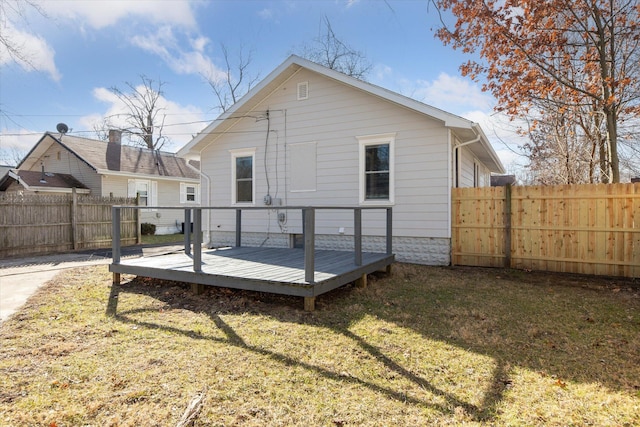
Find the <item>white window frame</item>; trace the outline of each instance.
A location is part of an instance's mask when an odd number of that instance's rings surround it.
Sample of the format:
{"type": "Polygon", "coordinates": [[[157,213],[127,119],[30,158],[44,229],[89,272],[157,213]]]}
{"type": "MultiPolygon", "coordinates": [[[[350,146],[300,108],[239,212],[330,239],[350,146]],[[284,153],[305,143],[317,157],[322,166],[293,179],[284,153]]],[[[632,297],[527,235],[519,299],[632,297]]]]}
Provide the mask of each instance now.
{"type": "Polygon", "coordinates": [[[231,205],[250,206],[255,205],[256,197],[256,193],[255,189],[256,185],[256,160],[255,158],[256,148],[251,148],[247,149],[230,150],[231,158],[231,205]],[[237,202],[236,163],[236,159],[242,157],[252,157],[252,202],[237,202]]]}
{"type": "MultiPolygon", "coordinates": [[[[128,179],[128,197],[133,198],[137,197],[139,185],[147,185],[147,202],[146,206],[157,206],[158,202],[157,196],[158,197],[157,181],[155,181],[144,179],[128,179]]],[[[156,211],[158,209],[140,209],[145,212],[156,211]]]]}
{"type": "Polygon", "coordinates": [[[362,205],[389,205],[394,203],[395,195],[395,147],[394,149],[396,133],[361,136],[356,137],[359,143],[359,203],[362,205]],[[373,145],[382,145],[389,144],[389,199],[375,199],[369,200],[365,199],[366,193],[365,161],[366,157],[365,154],[367,147],[373,145]]]}
{"type": "Polygon", "coordinates": [[[180,204],[200,204],[200,184],[190,183],[180,183],[180,204]],[[194,200],[188,200],[188,195],[189,195],[188,191],[187,191],[189,187],[194,188],[194,200]]]}

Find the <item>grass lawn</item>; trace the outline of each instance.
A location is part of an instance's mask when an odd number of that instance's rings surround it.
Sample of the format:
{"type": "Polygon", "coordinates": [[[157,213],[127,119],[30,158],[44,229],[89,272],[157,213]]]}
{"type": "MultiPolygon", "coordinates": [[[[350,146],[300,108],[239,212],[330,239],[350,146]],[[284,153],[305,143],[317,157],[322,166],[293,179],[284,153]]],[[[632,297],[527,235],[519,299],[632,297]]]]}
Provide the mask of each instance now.
{"type": "Polygon", "coordinates": [[[271,426],[570,425],[627,426],[640,425],[640,289],[634,281],[493,269],[443,268],[396,264],[392,275],[370,279],[368,288],[345,287],[317,298],[315,313],[303,312],[300,298],[212,288],[195,297],[184,284],[126,277],[118,291],[116,317],[105,316],[112,280],[105,265],[65,271],[29,300],[25,308],[0,325],[0,426],[175,426],[194,396],[205,395],[194,426],[271,426]]]}
{"type": "Polygon", "coordinates": [[[142,244],[154,244],[175,243],[180,243],[184,242],[184,234],[178,233],[177,234],[157,235],[142,235],[142,244]]]}

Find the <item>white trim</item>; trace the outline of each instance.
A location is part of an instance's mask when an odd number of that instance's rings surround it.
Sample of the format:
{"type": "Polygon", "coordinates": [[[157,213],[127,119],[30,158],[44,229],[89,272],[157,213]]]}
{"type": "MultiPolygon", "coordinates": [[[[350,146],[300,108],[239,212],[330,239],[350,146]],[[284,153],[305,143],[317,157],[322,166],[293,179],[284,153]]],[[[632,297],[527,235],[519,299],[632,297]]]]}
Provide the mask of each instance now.
{"type": "Polygon", "coordinates": [[[374,135],[360,136],[355,137],[359,143],[359,167],[358,171],[359,181],[359,203],[362,205],[394,205],[395,193],[394,189],[395,185],[395,159],[394,150],[396,133],[387,133],[374,135]],[[380,200],[365,200],[365,188],[366,184],[365,173],[365,150],[367,146],[382,144],[389,144],[389,198],[380,200]]]}
{"type": "Polygon", "coordinates": [[[200,184],[197,184],[181,182],[180,185],[180,197],[179,202],[182,204],[200,204],[200,184]],[[187,200],[188,193],[186,189],[190,187],[194,188],[194,200],[187,200]]]}
{"type": "MultiPolygon", "coordinates": [[[[144,179],[129,179],[127,182],[127,197],[132,198],[137,197],[138,189],[138,184],[146,184],[147,186],[146,206],[153,207],[158,205],[158,192],[157,181],[155,181],[144,179]]],[[[153,211],[157,211],[157,209],[149,208],[141,209],[141,211],[148,212],[153,211]]]]}
{"type": "Polygon", "coordinates": [[[177,177],[146,174],[136,173],[124,172],[102,169],[98,169],[97,173],[104,176],[117,176],[126,177],[132,179],[162,180],[167,181],[177,181],[192,182],[196,183],[200,182],[200,178],[177,177]]]}
{"type": "Polygon", "coordinates": [[[256,201],[256,157],[255,159],[256,148],[247,148],[243,149],[228,150],[231,156],[231,205],[238,206],[254,206],[256,201]],[[237,202],[236,185],[236,158],[240,157],[252,157],[252,202],[237,202]]]}

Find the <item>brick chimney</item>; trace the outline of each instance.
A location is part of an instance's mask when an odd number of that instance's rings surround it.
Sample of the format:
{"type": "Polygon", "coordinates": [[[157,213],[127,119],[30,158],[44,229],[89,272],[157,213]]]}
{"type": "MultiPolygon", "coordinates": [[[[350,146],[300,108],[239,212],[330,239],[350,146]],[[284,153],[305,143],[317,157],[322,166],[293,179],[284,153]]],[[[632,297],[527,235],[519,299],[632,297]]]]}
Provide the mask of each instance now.
{"type": "Polygon", "coordinates": [[[122,131],[120,130],[114,129],[110,129],[108,135],[108,141],[109,143],[113,143],[120,144],[121,142],[122,131]]]}

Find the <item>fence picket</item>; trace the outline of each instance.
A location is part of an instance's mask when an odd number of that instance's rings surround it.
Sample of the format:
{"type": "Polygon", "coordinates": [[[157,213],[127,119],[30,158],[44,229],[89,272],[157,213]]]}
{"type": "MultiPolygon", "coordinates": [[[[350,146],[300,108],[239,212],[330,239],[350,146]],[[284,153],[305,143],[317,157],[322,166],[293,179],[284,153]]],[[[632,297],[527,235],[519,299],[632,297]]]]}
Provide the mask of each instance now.
{"type": "MultiPolygon", "coordinates": [[[[101,198],[77,194],[75,208],[73,196],[23,195],[16,193],[0,194],[0,257],[67,251],[78,249],[85,249],[107,247],[111,246],[111,206],[115,204],[122,205],[136,205],[136,199],[120,198],[101,198]]],[[[135,244],[137,236],[137,210],[126,210],[122,220],[122,244],[135,244]]]]}
{"type": "Polygon", "coordinates": [[[506,192],[490,188],[459,188],[452,190],[452,265],[501,266],[510,257],[512,266],[517,268],[591,274],[636,277],[640,276],[640,184],[599,184],[594,185],[534,186],[514,186],[511,190],[510,214],[508,219],[503,219],[506,214],[506,192]],[[510,223],[510,235],[506,236],[506,223],[510,223]],[[510,248],[505,247],[504,242],[510,242],[510,248]]]}

